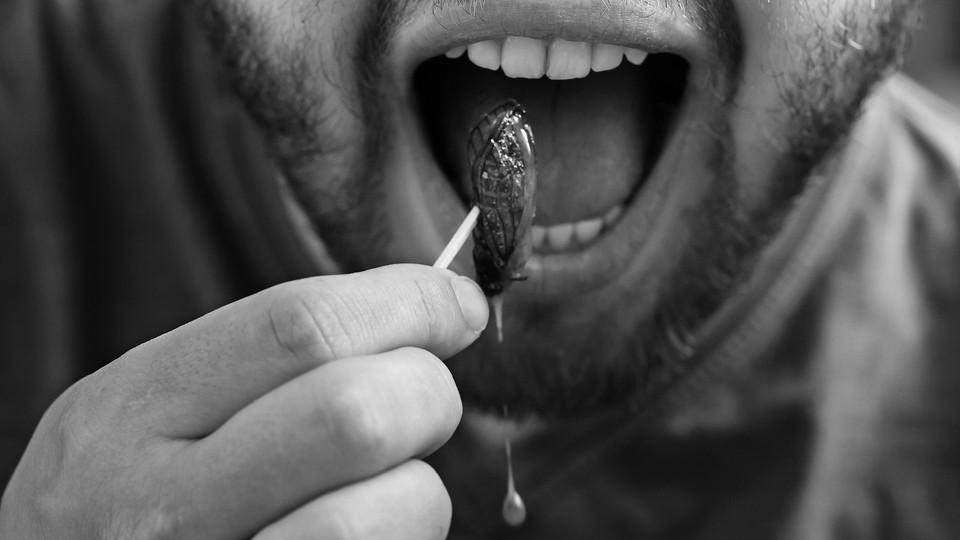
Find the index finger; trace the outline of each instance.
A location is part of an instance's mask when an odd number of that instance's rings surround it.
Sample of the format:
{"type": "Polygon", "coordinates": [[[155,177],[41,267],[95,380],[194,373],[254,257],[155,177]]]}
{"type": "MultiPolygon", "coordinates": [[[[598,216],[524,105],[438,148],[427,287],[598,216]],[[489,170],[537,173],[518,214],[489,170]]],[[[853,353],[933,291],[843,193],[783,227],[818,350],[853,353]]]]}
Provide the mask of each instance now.
{"type": "Polygon", "coordinates": [[[303,373],[337,358],[375,354],[403,347],[418,347],[444,360],[472,343],[487,324],[488,310],[484,295],[473,281],[448,271],[417,265],[395,265],[349,275],[310,278],[280,285],[235,302],[130,351],[111,367],[122,380],[115,383],[131,388],[147,398],[139,400],[145,415],[163,427],[161,435],[176,438],[197,438],[209,434],[247,403],[303,373]]]}

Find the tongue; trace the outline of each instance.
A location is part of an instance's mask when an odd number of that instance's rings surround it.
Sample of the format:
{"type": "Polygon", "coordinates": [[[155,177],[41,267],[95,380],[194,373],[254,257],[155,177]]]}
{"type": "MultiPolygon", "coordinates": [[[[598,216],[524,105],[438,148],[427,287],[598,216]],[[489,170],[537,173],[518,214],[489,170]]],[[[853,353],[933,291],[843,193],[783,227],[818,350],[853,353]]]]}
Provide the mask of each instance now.
{"type": "Polygon", "coordinates": [[[536,224],[549,225],[598,217],[615,205],[623,203],[635,190],[642,175],[648,136],[649,115],[642,105],[646,102],[640,74],[636,68],[625,66],[610,72],[592,73],[585,79],[562,81],[509,79],[501,73],[477,68],[463,59],[453,62],[439,59],[423,67],[428,73],[419,78],[421,102],[441,164],[452,178],[458,179],[462,195],[470,193],[465,142],[470,130],[483,114],[510,98],[515,99],[526,109],[534,135],[539,169],[536,224]]]}

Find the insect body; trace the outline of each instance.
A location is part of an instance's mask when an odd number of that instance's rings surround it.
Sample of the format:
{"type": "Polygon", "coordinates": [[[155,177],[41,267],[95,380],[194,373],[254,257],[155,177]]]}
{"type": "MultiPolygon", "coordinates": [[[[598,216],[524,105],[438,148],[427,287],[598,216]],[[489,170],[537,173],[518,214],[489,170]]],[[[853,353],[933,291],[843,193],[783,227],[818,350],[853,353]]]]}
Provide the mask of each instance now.
{"type": "Polygon", "coordinates": [[[501,320],[502,304],[501,295],[511,282],[524,279],[523,268],[532,251],[532,225],[536,204],[535,199],[537,172],[532,130],[526,120],[526,113],[518,103],[510,101],[494,109],[485,115],[471,132],[468,147],[474,203],[480,210],[478,222],[473,232],[474,244],[473,257],[477,272],[477,282],[494,305],[499,339],[502,340],[501,320]]]}
{"type": "Polygon", "coordinates": [[[531,226],[535,211],[535,195],[537,175],[533,136],[524,111],[518,103],[511,101],[496,108],[484,116],[471,133],[468,147],[474,202],[480,209],[478,224],[473,233],[475,243],[473,255],[478,275],[478,283],[488,296],[501,294],[510,282],[523,279],[522,270],[532,250],[531,226]]]}

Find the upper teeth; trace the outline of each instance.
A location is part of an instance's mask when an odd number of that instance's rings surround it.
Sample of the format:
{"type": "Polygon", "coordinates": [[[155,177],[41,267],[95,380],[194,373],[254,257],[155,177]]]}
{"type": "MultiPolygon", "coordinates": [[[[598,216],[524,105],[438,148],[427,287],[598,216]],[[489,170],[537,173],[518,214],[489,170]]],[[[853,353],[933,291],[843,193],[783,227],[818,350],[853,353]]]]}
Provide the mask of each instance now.
{"type": "Polygon", "coordinates": [[[511,36],[501,40],[489,40],[452,48],[445,55],[451,58],[458,58],[466,52],[471,62],[480,67],[493,70],[502,69],[507,77],[536,79],[545,76],[553,81],[586,77],[592,71],[607,71],[619,66],[625,56],[631,64],[641,65],[649,54],[644,51],[616,45],[567,41],[562,39],[555,39],[549,43],[537,39],[511,36]]]}

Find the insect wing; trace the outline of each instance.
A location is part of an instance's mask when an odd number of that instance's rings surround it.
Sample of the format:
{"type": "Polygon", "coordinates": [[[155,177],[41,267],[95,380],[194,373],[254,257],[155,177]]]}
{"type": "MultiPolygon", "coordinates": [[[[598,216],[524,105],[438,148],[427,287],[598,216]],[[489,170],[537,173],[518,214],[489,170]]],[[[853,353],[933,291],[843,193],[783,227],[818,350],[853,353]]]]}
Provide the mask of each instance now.
{"type": "Polygon", "coordinates": [[[532,135],[524,120],[526,115],[516,102],[508,102],[485,115],[471,133],[468,145],[474,200],[480,211],[480,217],[474,232],[474,258],[478,273],[478,282],[487,294],[496,294],[503,290],[506,279],[516,279],[530,252],[530,226],[534,208],[533,197],[536,171],[532,153],[532,135]]]}
{"type": "Polygon", "coordinates": [[[522,183],[516,179],[514,173],[502,169],[501,151],[494,143],[486,147],[487,153],[477,162],[477,179],[474,183],[475,189],[475,201],[481,212],[481,232],[487,245],[491,248],[499,265],[504,266],[515,248],[517,230],[521,221],[523,206],[516,203],[523,200],[522,183]]]}
{"type": "Polygon", "coordinates": [[[520,194],[520,216],[514,237],[516,244],[507,264],[506,272],[511,280],[524,279],[523,269],[533,250],[532,225],[536,210],[537,169],[532,130],[525,122],[515,124],[514,129],[520,157],[523,161],[523,174],[518,179],[520,194]]]}

